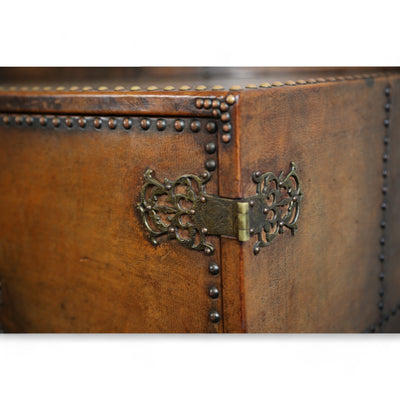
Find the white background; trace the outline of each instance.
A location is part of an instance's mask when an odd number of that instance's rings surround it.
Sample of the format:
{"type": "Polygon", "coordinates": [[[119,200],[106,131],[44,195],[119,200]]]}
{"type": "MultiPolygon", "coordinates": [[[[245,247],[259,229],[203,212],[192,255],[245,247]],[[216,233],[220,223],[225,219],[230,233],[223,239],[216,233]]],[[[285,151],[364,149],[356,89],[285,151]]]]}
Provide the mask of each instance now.
{"type": "MultiPolygon", "coordinates": [[[[394,1],[377,2],[263,1],[133,1],[15,1],[1,4],[0,41],[0,65],[5,66],[327,66],[400,66],[398,10],[394,1]]],[[[202,399],[342,399],[397,398],[399,389],[398,366],[400,348],[398,335],[222,335],[19,335],[1,335],[0,340],[0,399],[202,399]]]]}

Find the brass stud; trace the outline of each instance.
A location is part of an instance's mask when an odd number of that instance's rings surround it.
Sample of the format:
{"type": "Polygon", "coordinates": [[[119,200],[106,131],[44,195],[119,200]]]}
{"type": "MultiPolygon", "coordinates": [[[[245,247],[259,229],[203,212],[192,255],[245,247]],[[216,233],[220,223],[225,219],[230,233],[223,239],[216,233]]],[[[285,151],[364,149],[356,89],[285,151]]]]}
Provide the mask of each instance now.
{"type": "Polygon", "coordinates": [[[211,88],[214,90],[224,90],[224,87],[221,85],[216,85],[211,88]]]}
{"type": "Polygon", "coordinates": [[[235,103],[236,99],[234,95],[233,94],[229,94],[226,98],[225,101],[226,99],[226,103],[230,104],[228,105],[233,105],[235,103]]]}
{"type": "Polygon", "coordinates": [[[261,88],[270,88],[272,85],[270,83],[266,82],[262,83],[260,85],[261,88]]]}
{"type": "Polygon", "coordinates": [[[202,196],[200,199],[201,202],[204,203],[206,202],[206,197],[202,196]]]}
{"type": "Polygon", "coordinates": [[[164,87],[164,90],[168,91],[172,91],[176,89],[175,88],[174,86],[168,86],[164,87]]]}
{"type": "Polygon", "coordinates": [[[192,215],[195,215],[196,211],[193,209],[192,209],[188,212],[192,215]]]}
{"type": "Polygon", "coordinates": [[[297,202],[298,201],[298,197],[297,196],[293,196],[292,200],[293,198],[293,202],[297,202]]]}
{"type": "Polygon", "coordinates": [[[255,232],[254,228],[250,228],[249,231],[249,232],[252,236],[255,232]]]}
{"type": "Polygon", "coordinates": [[[329,77],[328,76],[327,81],[334,82],[336,81],[336,78],[334,77],[329,77]]]}
{"type": "Polygon", "coordinates": [[[180,87],[179,90],[184,91],[189,90],[192,88],[190,86],[184,85],[180,87]]]}
{"type": "Polygon", "coordinates": [[[15,122],[17,125],[21,125],[22,123],[22,117],[18,115],[18,116],[15,117],[15,122]]]}
{"type": "Polygon", "coordinates": [[[96,129],[97,127],[97,129],[101,128],[102,124],[102,120],[99,118],[95,118],[93,122],[93,123],[96,129]]]}
{"type": "Polygon", "coordinates": [[[78,119],[78,123],[81,128],[84,128],[86,125],[86,119],[82,117],[81,117],[78,119]]]}
{"type": "Polygon", "coordinates": [[[255,203],[255,201],[254,200],[250,200],[249,203],[250,207],[254,207],[255,203]]]}
{"type": "Polygon", "coordinates": [[[250,89],[257,89],[257,85],[253,84],[249,84],[245,86],[245,88],[250,89]]]}
{"type": "Polygon", "coordinates": [[[125,87],[123,86],[116,86],[115,89],[117,91],[125,90],[125,87]]]}
{"type": "Polygon", "coordinates": [[[206,247],[204,250],[204,251],[206,255],[210,255],[211,253],[211,252],[210,248],[206,247]]]}
{"type": "Polygon", "coordinates": [[[174,123],[174,127],[177,131],[181,132],[184,128],[185,124],[184,120],[176,120],[174,123]]]}
{"type": "Polygon", "coordinates": [[[195,101],[196,108],[201,109],[203,107],[204,101],[203,99],[199,98],[195,101]]]}
{"type": "Polygon", "coordinates": [[[64,86],[60,86],[56,88],[56,91],[64,91],[66,88],[64,86]]]}
{"type": "Polygon", "coordinates": [[[207,88],[207,87],[203,85],[200,85],[195,88],[197,90],[206,90],[207,88]]]}
{"type": "Polygon", "coordinates": [[[22,91],[27,91],[30,89],[28,87],[24,86],[19,89],[22,91]]]}
{"type": "Polygon", "coordinates": [[[261,172],[260,171],[256,171],[254,175],[256,176],[254,177],[260,177],[261,176],[261,172]]]}
{"type": "Polygon", "coordinates": [[[220,101],[218,99],[214,99],[212,102],[212,107],[214,108],[218,108],[220,105],[220,101]]]}
{"type": "Polygon", "coordinates": [[[7,125],[10,123],[10,117],[6,116],[4,116],[3,119],[3,123],[7,125]]]}
{"type": "Polygon", "coordinates": [[[229,143],[231,140],[231,135],[228,133],[226,133],[222,135],[222,141],[225,143],[229,143]]]}
{"type": "Polygon", "coordinates": [[[201,126],[200,122],[195,120],[190,123],[190,127],[193,133],[194,132],[198,132],[200,130],[201,126]]]}
{"type": "Polygon", "coordinates": [[[170,184],[166,184],[165,187],[167,190],[171,190],[172,189],[172,185],[170,184]]]}
{"type": "Polygon", "coordinates": [[[322,83],[322,82],[326,82],[326,80],[325,79],[320,77],[321,78],[317,78],[316,81],[322,83]]]}
{"type": "Polygon", "coordinates": [[[217,311],[213,310],[215,311],[211,311],[209,315],[210,321],[214,323],[218,323],[220,320],[220,315],[217,311]]]}
{"type": "Polygon", "coordinates": [[[311,83],[312,84],[317,82],[316,79],[310,78],[312,79],[309,79],[308,78],[307,83],[311,83]]]}
{"type": "Polygon", "coordinates": [[[149,119],[145,118],[144,118],[140,121],[140,125],[142,129],[147,130],[149,129],[151,124],[149,119]]]}
{"type": "Polygon", "coordinates": [[[260,251],[260,247],[258,246],[256,247],[255,247],[253,251],[256,256],[260,251]]]}
{"type": "Polygon", "coordinates": [[[104,91],[108,90],[108,87],[106,86],[101,86],[97,89],[100,91],[104,91]]]}
{"type": "Polygon", "coordinates": [[[65,123],[67,127],[72,127],[72,118],[68,117],[65,119],[65,123]]]}
{"type": "Polygon", "coordinates": [[[213,109],[212,112],[213,117],[217,119],[220,118],[221,114],[221,111],[218,109],[213,109]]]}
{"type": "Polygon", "coordinates": [[[123,127],[126,129],[130,129],[132,125],[132,121],[128,118],[124,118],[123,121],[123,127]]]}
{"type": "Polygon", "coordinates": [[[284,222],[282,221],[280,221],[279,224],[280,227],[283,227],[284,226],[284,222]]]}
{"type": "Polygon", "coordinates": [[[108,127],[111,129],[115,129],[116,125],[117,125],[117,121],[113,118],[110,118],[108,121],[108,127]]]}
{"type": "Polygon", "coordinates": [[[219,297],[219,291],[217,287],[213,286],[209,288],[208,293],[211,298],[215,299],[219,297]]]}
{"type": "Polygon", "coordinates": [[[204,108],[209,109],[212,105],[212,100],[208,99],[206,99],[203,104],[204,108]]]}
{"type": "Polygon", "coordinates": [[[207,234],[208,230],[206,227],[203,227],[201,230],[201,231],[203,234],[207,234]]]}
{"type": "Polygon", "coordinates": [[[47,118],[45,116],[41,116],[39,119],[39,121],[40,125],[45,126],[47,123],[47,118]]]}
{"type": "Polygon", "coordinates": [[[228,122],[230,119],[230,114],[226,112],[221,115],[221,120],[224,122],[228,122]]]}
{"type": "Polygon", "coordinates": [[[209,142],[205,145],[205,149],[208,154],[212,154],[215,153],[216,149],[216,144],[213,142],[209,142]]]}
{"type": "Polygon", "coordinates": [[[157,119],[156,126],[159,131],[163,131],[166,127],[166,123],[165,120],[161,119],[159,119],[158,121],[157,119]]]}
{"type": "Polygon", "coordinates": [[[52,120],[52,122],[55,127],[59,127],[60,123],[60,119],[56,117],[55,116],[52,120]]]}
{"type": "Polygon", "coordinates": [[[146,208],[148,211],[152,210],[152,206],[151,205],[147,205],[146,208]]]}
{"type": "Polygon", "coordinates": [[[239,85],[234,85],[230,87],[230,90],[242,90],[242,87],[239,85]]]}
{"type": "Polygon", "coordinates": [[[208,272],[212,275],[218,275],[219,273],[219,266],[215,263],[211,263],[208,268],[208,272]]]}
{"type": "Polygon", "coordinates": [[[27,116],[25,119],[25,120],[27,124],[28,125],[32,125],[33,123],[33,118],[31,116],[27,116]]]}
{"type": "Polygon", "coordinates": [[[308,83],[304,80],[297,80],[296,83],[300,85],[301,85],[308,83]]]}
{"type": "Polygon", "coordinates": [[[208,173],[210,172],[204,171],[202,174],[203,179],[205,179],[209,178],[210,174],[208,173]]]}
{"type": "Polygon", "coordinates": [[[93,89],[91,86],[85,86],[85,88],[84,86],[82,90],[85,91],[89,91],[93,89]]]}
{"type": "Polygon", "coordinates": [[[216,161],[214,159],[210,159],[206,161],[205,166],[208,171],[214,171],[216,168],[216,161]]]}
{"type": "Polygon", "coordinates": [[[220,110],[224,112],[229,110],[229,106],[226,102],[222,102],[224,103],[221,103],[220,108],[220,110]]]}
{"type": "Polygon", "coordinates": [[[269,208],[264,208],[263,211],[264,214],[267,214],[269,210],[267,209],[269,208]]]}
{"type": "Polygon", "coordinates": [[[289,86],[293,86],[296,85],[296,82],[292,80],[288,80],[290,81],[286,81],[285,84],[285,85],[289,86]]]}
{"type": "Polygon", "coordinates": [[[137,91],[141,90],[141,87],[139,86],[131,86],[130,89],[132,91],[137,91]]]}
{"type": "Polygon", "coordinates": [[[152,86],[147,87],[148,92],[149,91],[153,91],[158,90],[158,87],[156,86],[150,85],[152,86]]]}
{"type": "Polygon", "coordinates": [[[271,86],[278,87],[285,85],[281,82],[279,81],[277,81],[271,84],[273,85],[271,86]]]}
{"type": "Polygon", "coordinates": [[[79,87],[77,86],[71,86],[69,89],[69,90],[74,91],[79,90],[79,87]]]}
{"type": "Polygon", "coordinates": [[[173,227],[169,227],[168,231],[170,232],[168,233],[174,233],[175,232],[175,228],[173,227]]]}
{"type": "Polygon", "coordinates": [[[226,124],[223,124],[222,130],[227,133],[231,131],[232,127],[233,126],[229,123],[224,123],[226,124]]]}

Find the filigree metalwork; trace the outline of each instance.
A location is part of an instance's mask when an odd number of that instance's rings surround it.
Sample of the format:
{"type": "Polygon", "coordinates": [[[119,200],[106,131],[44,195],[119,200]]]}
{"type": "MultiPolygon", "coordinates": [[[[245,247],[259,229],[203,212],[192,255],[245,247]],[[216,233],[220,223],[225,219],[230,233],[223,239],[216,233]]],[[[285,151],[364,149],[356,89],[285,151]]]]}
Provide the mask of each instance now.
{"type": "Polygon", "coordinates": [[[214,246],[206,241],[205,236],[206,232],[203,227],[196,223],[193,217],[196,212],[195,208],[195,204],[202,201],[205,191],[205,185],[210,179],[212,175],[208,172],[204,172],[202,176],[198,176],[191,174],[183,175],[174,181],[165,179],[163,184],[152,177],[152,169],[147,169],[144,176],[146,182],[142,188],[138,208],[142,215],[145,226],[150,235],[150,239],[154,246],[158,244],[157,238],[166,234],[169,239],[176,239],[184,246],[191,249],[204,251],[207,255],[214,253],[214,246]]]}
{"type": "Polygon", "coordinates": [[[299,215],[302,196],[299,178],[296,173],[297,169],[295,164],[291,162],[291,168],[289,173],[285,177],[283,170],[278,177],[270,172],[262,174],[258,172],[253,173],[252,179],[257,185],[257,195],[252,197],[249,201],[258,199],[261,205],[262,213],[266,216],[262,223],[262,227],[258,226],[253,227],[254,233],[258,234],[258,240],[253,248],[254,253],[258,254],[261,248],[270,245],[277,235],[284,232],[285,227],[291,230],[293,235],[297,228],[297,222],[299,215]]]}
{"type": "Polygon", "coordinates": [[[258,172],[253,173],[253,179],[257,186],[256,195],[243,199],[231,199],[207,194],[204,187],[211,177],[210,172],[205,172],[200,176],[189,174],[183,175],[174,181],[165,179],[163,184],[153,177],[151,169],[147,169],[144,175],[145,182],[140,194],[140,202],[138,206],[152,243],[156,245],[160,236],[165,236],[169,239],[176,239],[187,248],[203,251],[207,254],[213,254],[215,249],[213,245],[206,240],[207,235],[234,237],[241,241],[248,241],[251,235],[257,235],[258,239],[253,249],[254,253],[258,254],[261,248],[270,245],[277,235],[284,232],[286,228],[294,233],[297,228],[297,222],[299,215],[302,196],[299,179],[296,173],[296,165],[291,162],[291,170],[285,177],[282,171],[278,177],[270,172],[262,174],[258,172]]]}

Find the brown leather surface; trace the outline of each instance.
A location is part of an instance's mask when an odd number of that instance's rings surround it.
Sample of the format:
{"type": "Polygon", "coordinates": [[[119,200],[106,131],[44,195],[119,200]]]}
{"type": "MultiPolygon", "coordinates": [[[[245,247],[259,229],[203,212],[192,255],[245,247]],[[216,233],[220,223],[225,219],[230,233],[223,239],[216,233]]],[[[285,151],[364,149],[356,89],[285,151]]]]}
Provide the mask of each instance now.
{"type": "MultiPolygon", "coordinates": [[[[0,129],[0,276],[3,283],[4,299],[1,311],[6,332],[212,332],[223,330],[222,322],[218,324],[209,323],[208,313],[212,309],[220,310],[220,299],[211,300],[206,291],[212,284],[219,287],[219,276],[213,277],[206,271],[211,260],[219,261],[219,254],[207,258],[203,253],[187,249],[176,242],[153,247],[147,239],[136,206],[146,167],[151,167],[162,182],[165,177],[173,180],[185,172],[200,174],[204,169],[205,153],[202,146],[204,133],[194,134],[186,131],[180,135],[170,129],[161,133],[154,130],[139,132],[137,127],[128,133],[122,128],[97,130],[93,128],[75,129],[31,127],[0,129]]],[[[216,174],[208,185],[210,192],[216,192],[218,178],[216,174]]],[[[219,250],[217,238],[210,238],[219,250]]]]}
{"type": "Polygon", "coordinates": [[[384,127],[383,128],[386,78],[271,90],[266,96],[257,92],[240,97],[241,162],[244,196],[253,195],[255,187],[250,178],[253,171],[288,172],[290,161],[297,163],[304,196],[297,234],[292,237],[289,232],[279,236],[269,247],[263,248],[258,256],[252,254],[253,239],[243,245],[244,287],[247,331],[252,332],[362,332],[378,318],[379,262],[379,247],[382,195],[381,191],[382,181],[381,177],[384,127]]]}

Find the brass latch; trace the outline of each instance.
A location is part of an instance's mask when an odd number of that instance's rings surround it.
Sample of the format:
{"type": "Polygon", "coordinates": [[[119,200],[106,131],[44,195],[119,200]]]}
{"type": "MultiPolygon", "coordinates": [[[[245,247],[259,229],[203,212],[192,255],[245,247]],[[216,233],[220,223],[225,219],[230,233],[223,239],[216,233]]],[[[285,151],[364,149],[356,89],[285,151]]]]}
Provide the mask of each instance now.
{"type": "Polygon", "coordinates": [[[183,245],[191,249],[203,251],[207,254],[213,254],[215,250],[213,245],[206,240],[207,235],[232,237],[244,242],[249,240],[252,235],[257,235],[258,239],[253,248],[254,254],[258,254],[261,248],[270,245],[277,235],[284,232],[285,228],[294,233],[297,228],[297,224],[302,196],[299,179],[296,173],[296,165],[292,162],[290,171],[285,177],[282,171],[278,177],[270,172],[264,173],[256,172],[252,174],[253,182],[257,184],[256,195],[243,199],[233,199],[216,196],[206,193],[205,185],[211,178],[210,172],[205,172],[200,176],[189,174],[183,175],[174,181],[164,179],[164,183],[157,180],[152,176],[153,170],[147,169],[144,175],[145,183],[142,188],[138,206],[151,241],[154,245],[158,244],[157,238],[165,235],[169,239],[176,239],[183,245]]]}

